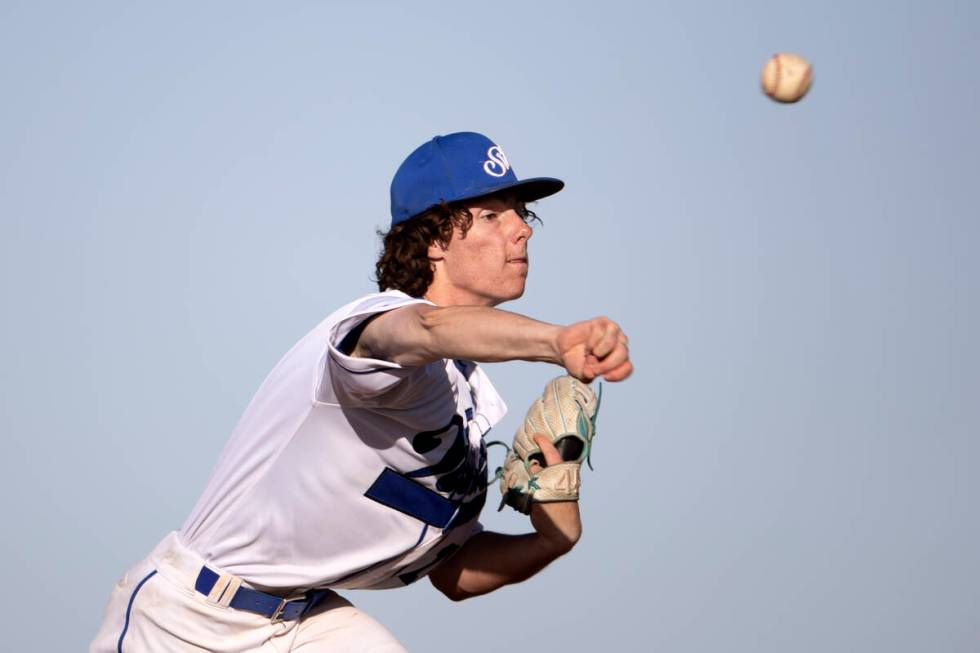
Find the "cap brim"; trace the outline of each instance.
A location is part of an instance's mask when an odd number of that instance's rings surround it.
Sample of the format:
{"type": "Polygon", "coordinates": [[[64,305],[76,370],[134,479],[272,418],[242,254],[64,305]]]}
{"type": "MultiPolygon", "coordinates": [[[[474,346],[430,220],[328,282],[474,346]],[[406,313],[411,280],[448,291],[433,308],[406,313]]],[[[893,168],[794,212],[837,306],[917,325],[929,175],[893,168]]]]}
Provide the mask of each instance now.
{"type": "Polygon", "coordinates": [[[514,190],[522,200],[529,202],[538,200],[555,194],[562,190],[565,185],[563,181],[555,178],[545,177],[540,177],[523,180],[510,188],[514,190]]]}
{"type": "MultiPolygon", "coordinates": [[[[443,202],[459,202],[472,200],[507,191],[515,193],[519,199],[525,202],[532,202],[553,195],[562,190],[565,185],[563,181],[556,178],[544,177],[538,177],[512,182],[505,182],[497,186],[485,186],[477,192],[444,199],[443,202]]],[[[392,221],[393,225],[408,221],[424,213],[437,205],[432,205],[423,210],[411,215],[392,221]]]]}
{"type": "Polygon", "coordinates": [[[526,202],[535,201],[553,195],[562,190],[565,185],[563,181],[556,178],[544,177],[537,177],[508,183],[504,183],[497,187],[481,189],[479,193],[458,198],[453,201],[464,201],[495,194],[505,191],[510,191],[516,194],[518,198],[526,202]]]}

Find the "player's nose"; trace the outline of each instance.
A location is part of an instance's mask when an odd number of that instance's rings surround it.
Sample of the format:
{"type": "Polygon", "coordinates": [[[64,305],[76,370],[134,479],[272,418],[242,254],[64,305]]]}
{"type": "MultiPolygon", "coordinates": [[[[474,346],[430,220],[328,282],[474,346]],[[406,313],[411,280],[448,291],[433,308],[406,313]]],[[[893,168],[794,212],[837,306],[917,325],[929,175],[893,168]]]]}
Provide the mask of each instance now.
{"type": "Polygon", "coordinates": [[[529,240],[532,235],[535,232],[529,223],[515,211],[511,211],[516,228],[515,233],[515,240],[519,241],[524,240],[529,240]]]}

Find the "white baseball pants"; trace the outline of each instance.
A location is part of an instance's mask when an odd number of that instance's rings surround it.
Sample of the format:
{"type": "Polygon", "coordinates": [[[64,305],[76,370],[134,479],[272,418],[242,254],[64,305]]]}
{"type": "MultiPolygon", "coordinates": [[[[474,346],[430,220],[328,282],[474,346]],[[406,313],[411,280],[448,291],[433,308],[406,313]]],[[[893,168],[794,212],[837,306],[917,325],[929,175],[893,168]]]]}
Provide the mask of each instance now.
{"type": "Polygon", "coordinates": [[[133,653],[190,652],[242,653],[249,652],[274,653],[296,652],[303,653],[346,652],[407,653],[386,628],[339,595],[333,594],[300,619],[289,621],[275,621],[258,614],[225,606],[194,590],[195,581],[204,561],[180,543],[177,533],[171,533],[143,561],[132,567],[114,587],[100,630],[90,647],[90,653],[133,653]]]}

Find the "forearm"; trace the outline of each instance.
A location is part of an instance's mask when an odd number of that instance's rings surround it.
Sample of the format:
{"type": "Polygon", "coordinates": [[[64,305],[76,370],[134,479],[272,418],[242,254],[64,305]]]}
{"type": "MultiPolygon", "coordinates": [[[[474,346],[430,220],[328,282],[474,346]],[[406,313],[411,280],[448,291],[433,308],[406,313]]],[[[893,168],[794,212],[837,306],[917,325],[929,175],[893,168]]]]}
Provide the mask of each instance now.
{"type": "Polygon", "coordinates": [[[561,327],[542,322],[514,313],[493,308],[461,306],[433,309],[422,316],[422,325],[428,335],[428,350],[438,358],[455,358],[485,362],[498,362],[512,360],[540,361],[558,363],[557,337],[561,327]]]}
{"type": "Polygon", "coordinates": [[[571,546],[553,542],[537,533],[514,535],[485,531],[470,538],[458,552],[430,573],[430,582],[453,600],[461,600],[488,593],[506,585],[522,582],[535,574],[569,550],[571,546]]]}
{"type": "Polygon", "coordinates": [[[518,314],[487,307],[467,306],[433,307],[412,307],[383,316],[369,326],[362,337],[364,354],[409,366],[421,365],[441,359],[461,359],[482,362],[497,362],[519,360],[561,363],[561,358],[557,343],[560,326],[540,322],[518,314]]]}
{"type": "MultiPolygon", "coordinates": [[[[508,584],[518,583],[531,577],[557,558],[571,550],[581,537],[582,525],[577,500],[548,503],[534,503],[529,517],[536,532],[524,535],[509,535],[492,532],[482,532],[469,539],[458,552],[430,573],[430,581],[441,591],[455,601],[487,593],[508,584]]],[[[552,447],[546,455],[560,461],[560,454],[552,447]]]]}

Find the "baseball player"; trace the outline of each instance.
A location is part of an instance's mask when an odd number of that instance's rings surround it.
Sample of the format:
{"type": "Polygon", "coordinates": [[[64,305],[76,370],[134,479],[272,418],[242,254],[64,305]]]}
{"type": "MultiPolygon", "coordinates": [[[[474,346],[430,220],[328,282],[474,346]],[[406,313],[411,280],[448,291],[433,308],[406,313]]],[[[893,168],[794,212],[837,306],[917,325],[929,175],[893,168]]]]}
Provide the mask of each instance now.
{"type": "MultiPolygon", "coordinates": [[[[577,502],[534,503],[529,509],[533,533],[516,536],[484,531],[479,521],[489,481],[484,437],[505,414],[506,406],[477,362],[521,360],[554,363],[580,381],[621,381],[632,372],[625,335],[611,319],[596,318],[566,326],[549,324],[494,308],[523,294],[528,271],[528,247],[534,215],[525,204],[560,191],[564,182],[551,178],[518,179],[502,149],[482,134],[463,132],[434,138],[413,151],[396,172],[391,187],[391,227],[376,266],[380,292],[356,299],[333,313],[289,350],[261,385],[232,434],[198,502],[180,529],[167,535],[144,560],[131,568],[115,586],[91,651],[143,652],[182,651],[404,651],[389,631],[338,594],[335,590],[400,587],[425,576],[448,598],[461,601],[528,578],[571,549],[582,533],[577,502]]],[[[535,435],[547,467],[563,461],[548,439],[535,435]]]]}

